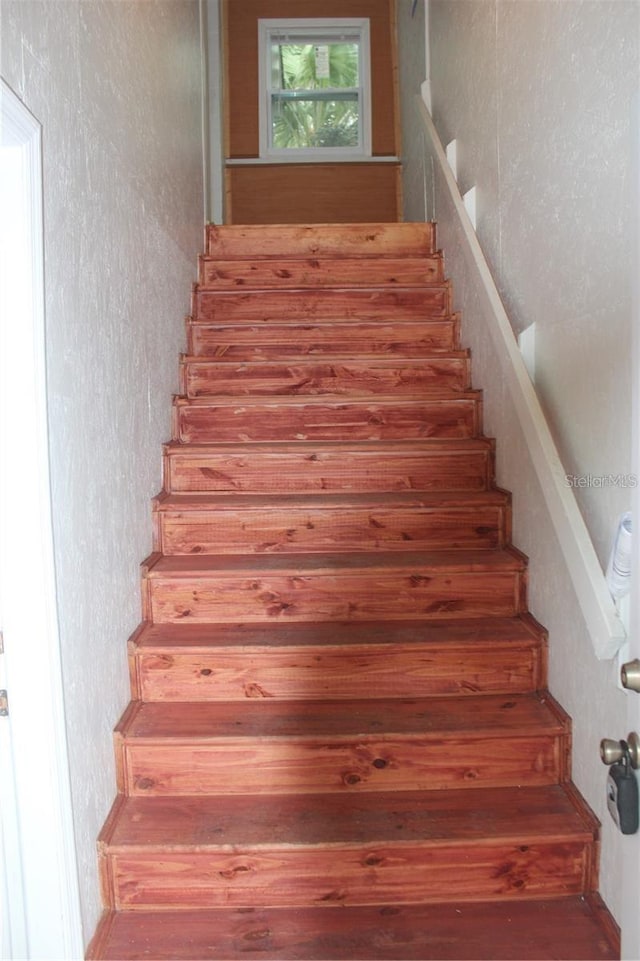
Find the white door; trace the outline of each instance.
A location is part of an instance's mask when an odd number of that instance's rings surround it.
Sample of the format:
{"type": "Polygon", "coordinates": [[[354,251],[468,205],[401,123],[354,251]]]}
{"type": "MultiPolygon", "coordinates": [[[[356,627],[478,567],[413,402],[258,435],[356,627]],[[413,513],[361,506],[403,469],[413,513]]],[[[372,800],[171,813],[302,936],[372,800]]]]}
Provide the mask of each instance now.
{"type": "MultiPolygon", "coordinates": [[[[22,862],[20,853],[17,796],[14,774],[14,763],[10,715],[0,716],[0,899],[1,903],[0,926],[1,961],[28,957],[28,944],[26,928],[26,915],[23,896],[22,862]]],[[[0,690],[6,690],[8,685],[3,654],[4,643],[2,638],[0,642],[0,690]]],[[[2,609],[0,605],[0,624],[2,624],[2,609]]]]}
{"type": "Polygon", "coordinates": [[[83,951],[63,708],[63,694],[57,621],[49,475],[45,363],[41,150],[40,125],[5,83],[1,82],[0,216],[0,605],[3,652],[0,656],[0,688],[8,692],[8,713],[0,717],[0,859],[2,907],[2,959],[80,959],[83,951]]]}
{"type": "MultiPolygon", "coordinates": [[[[640,831],[623,839],[622,892],[622,958],[626,961],[638,961],[640,957],[640,831]]],[[[631,663],[640,657],[640,487],[634,490],[633,517],[633,557],[629,651],[625,655],[631,663]]],[[[640,692],[629,690],[626,695],[627,701],[627,722],[625,731],[613,735],[615,739],[625,737],[632,732],[640,733],[640,692]]],[[[636,391],[635,412],[636,424],[640,425],[640,362],[635,371],[636,391]]],[[[640,483],[640,438],[636,437],[635,475],[640,483]]],[[[637,349],[640,361],[640,342],[637,349]]],[[[635,773],[640,778],[640,771],[635,773]]]]}
{"type": "MultiPolygon", "coordinates": [[[[623,842],[624,846],[622,918],[622,958],[626,961],[638,961],[640,957],[640,832],[634,835],[626,837],[623,842]]],[[[625,738],[628,732],[635,731],[640,733],[640,693],[629,693],[627,705],[627,730],[621,736],[625,738]]],[[[637,630],[632,633],[633,638],[631,658],[640,658],[640,645],[637,641],[638,635],[637,630]]],[[[640,517],[636,510],[635,517],[640,517]]],[[[637,596],[635,603],[638,604],[637,596]]]]}
{"type": "MultiPolygon", "coordinates": [[[[636,260],[633,280],[635,298],[633,322],[634,336],[632,365],[633,375],[633,411],[634,433],[633,467],[636,480],[633,502],[633,550],[629,660],[640,658],[640,97],[637,97],[633,123],[635,146],[636,183],[633,209],[636,225],[636,260]]],[[[640,833],[624,838],[623,859],[622,941],[622,958],[626,961],[638,961],[640,957],[640,833]]],[[[633,731],[640,733],[640,693],[628,692],[627,697],[627,730],[622,734],[614,734],[614,738],[623,737],[633,731]]]]}

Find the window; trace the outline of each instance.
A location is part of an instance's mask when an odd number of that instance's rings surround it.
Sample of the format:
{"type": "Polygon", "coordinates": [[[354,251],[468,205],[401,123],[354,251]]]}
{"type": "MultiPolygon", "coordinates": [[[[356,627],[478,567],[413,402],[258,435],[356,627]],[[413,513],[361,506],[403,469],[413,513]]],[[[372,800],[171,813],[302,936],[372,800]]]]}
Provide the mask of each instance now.
{"type": "Polygon", "coordinates": [[[322,160],[371,156],[371,140],[369,62],[369,19],[310,20],[306,19],[276,20],[259,20],[260,80],[260,157],[282,160],[322,160]]]}

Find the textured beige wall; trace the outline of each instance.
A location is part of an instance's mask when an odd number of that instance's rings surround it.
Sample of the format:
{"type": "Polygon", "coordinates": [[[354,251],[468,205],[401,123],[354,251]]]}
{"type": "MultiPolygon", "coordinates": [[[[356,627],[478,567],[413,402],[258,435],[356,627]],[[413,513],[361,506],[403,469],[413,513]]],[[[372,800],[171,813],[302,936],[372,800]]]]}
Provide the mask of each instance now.
{"type": "MultiPolygon", "coordinates": [[[[537,386],[568,474],[622,478],[631,470],[631,292],[633,232],[630,216],[633,175],[631,120],[632,95],[637,82],[640,5],[629,0],[429,0],[430,66],[433,116],[444,144],[457,139],[460,191],[477,186],[478,220],[477,233],[516,331],[537,323],[537,386]]],[[[485,388],[485,432],[498,437],[498,483],[514,491],[514,540],[531,558],[530,608],[550,631],[550,688],[574,720],[574,780],[603,823],[601,890],[610,908],[619,917],[621,898],[621,840],[605,807],[605,772],[597,756],[600,737],[624,735],[626,698],[616,687],[616,665],[595,658],[493,348],[474,278],[460,252],[454,214],[437,173],[426,212],[438,220],[438,236],[455,282],[455,305],[463,310],[463,338],[472,348],[475,385],[485,388]]],[[[575,490],[601,562],[605,564],[618,514],[630,506],[631,488],[606,484],[575,490]]]]}
{"type": "Polygon", "coordinates": [[[419,0],[413,10],[413,0],[396,0],[398,48],[398,69],[401,117],[401,151],[403,187],[403,220],[408,221],[426,221],[426,192],[430,179],[425,166],[426,152],[424,134],[420,124],[415,123],[415,110],[413,98],[420,93],[421,86],[426,76],[425,21],[426,6],[424,0],[419,0]]]}
{"type": "Polygon", "coordinates": [[[586,478],[576,495],[602,564],[606,563],[617,517],[630,506],[630,489],[623,486],[630,471],[632,226],[631,219],[631,102],[637,85],[640,6],[635,0],[430,0],[432,112],[443,142],[458,141],[458,179],[462,191],[477,186],[478,234],[516,331],[536,323],[536,384],[568,474],[586,478]],[[619,486],[608,477],[621,478],[619,486]]]}
{"type": "Polygon", "coordinates": [[[616,661],[597,661],[589,637],[571,581],[513,403],[491,333],[494,320],[488,310],[474,270],[463,252],[459,223],[438,168],[434,165],[434,190],[439,242],[443,245],[450,274],[455,278],[455,300],[463,315],[462,342],[471,348],[474,383],[484,388],[484,433],[497,438],[497,484],[513,492],[514,544],[529,556],[529,609],[548,630],[550,651],[549,690],[573,719],[573,780],[602,823],[602,848],[600,890],[613,914],[620,916],[622,839],[607,812],[605,791],[606,771],[599,759],[599,740],[604,736],[622,737],[626,732],[625,695],[616,688],[616,661]]]}
{"type": "Polygon", "coordinates": [[[43,125],[45,210],[46,328],[54,530],[62,654],[74,811],[85,936],[89,938],[100,910],[95,839],[116,790],[111,731],[128,698],[126,639],[140,619],[138,564],[151,549],[150,497],[159,490],[161,444],[170,434],[170,395],[177,386],[177,361],[203,227],[199,16],[197,0],[2,0],[2,76],[43,125]]]}

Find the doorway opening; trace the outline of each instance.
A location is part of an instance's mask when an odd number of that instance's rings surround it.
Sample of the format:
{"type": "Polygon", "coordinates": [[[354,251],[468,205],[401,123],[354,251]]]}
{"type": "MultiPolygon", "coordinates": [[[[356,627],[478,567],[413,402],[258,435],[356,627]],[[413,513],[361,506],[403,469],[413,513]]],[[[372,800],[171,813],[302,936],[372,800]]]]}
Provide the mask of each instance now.
{"type": "Polygon", "coordinates": [[[0,464],[0,610],[3,645],[0,655],[1,688],[7,692],[7,713],[0,717],[1,857],[3,904],[2,958],[74,959],[82,956],[83,950],[63,701],[62,671],[58,630],[49,474],[45,347],[43,220],[43,190],[40,124],[3,80],[1,92],[0,191],[0,275],[0,464]]]}

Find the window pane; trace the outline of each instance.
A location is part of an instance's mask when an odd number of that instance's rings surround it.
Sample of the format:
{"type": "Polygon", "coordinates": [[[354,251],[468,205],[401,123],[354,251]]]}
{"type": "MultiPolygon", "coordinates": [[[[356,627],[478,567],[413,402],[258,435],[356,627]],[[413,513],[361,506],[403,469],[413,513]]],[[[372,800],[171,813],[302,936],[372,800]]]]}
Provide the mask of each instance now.
{"type": "Polygon", "coordinates": [[[322,88],[351,88],[359,86],[359,44],[355,42],[347,43],[341,42],[293,43],[283,42],[271,44],[272,89],[311,90],[322,88]]]}
{"type": "Polygon", "coordinates": [[[338,160],[371,155],[371,142],[369,40],[369,18],[322,19],[259,19],[260,59],[260,155],[265,158],[278,157],[283,161],[294,160],[296,152],[311,162],[321,160],[332,154],[338,160]]]}
{"type": "Polygon", "coordinates": [[[351,92],[337,99],[330,96],[315,97],[306,94],[302,100],[299,93],[295,98],[274,95],[272,99],[272,131],[273,145],[276,149],[297,148],[344,147],[357,147],[359,143],[359,101],[357,92],[351,92]]]}
{"type": "Polygon", "coordinates": [[[333,42],[320,39],[313,43],[294,43],[286,41],[271,44],[272,112],[272,146],[277,149],[290,149],[332,147],[359,147],[359,42],[333,42]]]}

